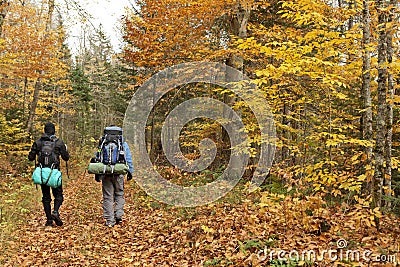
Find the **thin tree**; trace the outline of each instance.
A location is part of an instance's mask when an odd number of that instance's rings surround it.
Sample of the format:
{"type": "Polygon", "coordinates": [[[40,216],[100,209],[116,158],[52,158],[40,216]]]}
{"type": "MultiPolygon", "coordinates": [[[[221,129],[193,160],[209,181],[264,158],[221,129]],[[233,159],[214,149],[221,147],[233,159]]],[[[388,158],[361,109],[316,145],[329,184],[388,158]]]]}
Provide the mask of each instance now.
{"type": "Polygon", "coordinates": [[[372,189],[373,199],[373,205],[377,207],[382,207],[382,198],[385,175],[387,171],[385,167],[385,140],[386,132],[387,98],[386,100],[387,92],[387,66],[386,62],[387,56],[387,42],[386,27],[387,17],[384,10],[385,8],[385,0],[376,0],[376,7],[378,11],[378,81],[378,92],[376,126],[375,160],[375,170],[372,189]]]}
{"type": "MultiPolygon", "coordinates": [[[[39,76],[36,81],[35,84],[34,88],[33,99],[30,107],[28,120],[27,123],[27,131],[32,134],[33,129],[36,112],[36,111],[40,97],[40,91],[42,90],[43,86],[42,81],[42,77],[44,73],[44,70],[36,70],[39,72],[39,76]]],[[[54,11],[54,0],[49,0],[49,8],[47,14],[46,23],[45,27],[47,33],[51,28],[53,11],[54,11]]]]}
{"type": "MultiPolygon", "coordinates": [[[[392,164],[391,160],[392,156],[392,147],[393,125],[393,111],[394,89],[394,84],[393,73],[389,70],[387,73],[387,86],[388,92],[387,115],[386,121],[385,156],[386,170],[384,182],[386,199],[385,206],[389,208],[391,206],[390,202],[392,177],[392,164]]],[[[390,26],[387,30],[386,36],[387,56],[387,62],[389,66],[393,61],[393,56],[394,52],[393,45],[393,35],[394,27],[390,26]]],[[[390,3],[390,9],[388,17],[388,25],[392,25],[394,18],[395,6],[397,1],[391,0],[390,3]]]]}
{"type": "MultiPolygon", "coordinates": [[[[372,121],[373,123],[372,112],[371,87],[371,54],[369,50],[369,47],[371,43],[371,26],[370,7],[369,0],[363,0],[363,14],[362,19],[363,39],[362,43],[363,53],[362,82],[361,94],[362,102],[362,111],[363,109],[362,118],[362,135],[363,139],[368,141],[372,141],[373,137],[373,128],[372,121]]],[[[371,165],[372,161],[372,154],[373,150],[372,146],[368,146],[364,148],[367,159],[365,165],[367,173],[371,165]]]]}

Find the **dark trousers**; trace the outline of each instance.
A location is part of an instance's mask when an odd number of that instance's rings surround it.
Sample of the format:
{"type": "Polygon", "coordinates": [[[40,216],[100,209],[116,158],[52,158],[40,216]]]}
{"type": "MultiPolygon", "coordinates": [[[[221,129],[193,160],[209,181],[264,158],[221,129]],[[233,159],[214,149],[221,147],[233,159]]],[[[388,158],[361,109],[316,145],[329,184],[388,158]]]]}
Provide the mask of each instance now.
{"type": "MultiPolygon", "coordinates": [[[[51,212],[51,202],[52,200],[50,192],[50,187],[46,185],[41,185],[42,195],[42,201],[47,220],[51,220],[52,219],[51,212]]],[[[52,193],[54,198],[54,211],[58,211],[64,199],[63,197],[63,193],[62,186],[61,186],[57,188],[51,188],[52,193]]]]}

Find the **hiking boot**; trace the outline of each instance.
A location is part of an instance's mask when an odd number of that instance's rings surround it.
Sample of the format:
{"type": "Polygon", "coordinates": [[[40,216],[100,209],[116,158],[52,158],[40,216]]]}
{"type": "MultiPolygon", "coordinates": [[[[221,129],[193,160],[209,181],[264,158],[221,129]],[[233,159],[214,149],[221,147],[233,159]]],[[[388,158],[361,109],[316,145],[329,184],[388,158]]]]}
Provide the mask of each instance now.
{"type": "Polygon", "coordinates": [[[53,211],[52,213],[52,217],[55,222],[57,226],[62,226],[63,224],[62,219],[61,221],[60,216],[58,212],[57,211],[53,211]]]}
{"type": "Polygon", "coordinates": [[[47,220],[45,224],[46,228],[48,226],[53,226],[53,220],[47,220]]]}
{"type": "Polygon", "coordinates": [[[117,225],[122,223],[122,218],[115,218],[116,223],[117,225]]]}

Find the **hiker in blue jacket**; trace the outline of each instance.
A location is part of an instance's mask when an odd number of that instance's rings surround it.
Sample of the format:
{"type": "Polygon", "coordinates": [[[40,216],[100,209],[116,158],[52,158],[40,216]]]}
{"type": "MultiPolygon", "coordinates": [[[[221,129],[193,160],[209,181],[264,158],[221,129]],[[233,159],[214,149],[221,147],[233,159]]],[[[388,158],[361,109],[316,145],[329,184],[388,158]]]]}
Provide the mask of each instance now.
{"type": "MultiPolygon", "coordinates": [[[[42,150],[45,144],[50,143],[49,141],[54,142],[53,151],[50,153],[54,153],[53,162],[51,163],[51,167],[60,170],[60,156],[64,161],[68,161],[70,157],[66,146],[63,141],[55,136],[55,126],[52,122],[47,122],[44,127],[44,133],[40,139],[36,140],[33,144],[29,153],[28,158],[31,162],[32,161],[36,160],[36,156],[38,157],[37,166],[46,167],[41,156],[42,150]]],[[[50,187],[46,185],[41,184],[42,197],[42,201],[44,210],[46,217],[46,221],[45,226],[52,226],[54,221],[58,227],[63,225],[59,212],[59,209],[63,202],[63,192],[62,185],[56,188],[52,188],[52,191],[54,199],[54,208],[52,213],[51,208],[51,204],[52,200],[50,192],[50,187]]]]}
{"type": "MultiPolygon", "coordinates": [[[[103,207],[103,216],[106,221],[105,225],[111,227],[112,227],[116,224],[122,223],[122,217],[124,214],[124,206],[125,202],[124,191],[124,174],[96,174],[94,179],[98,182],[102,181],[103,207]]],[[[134,170],[133,165],[132,156],[128,145],[123,139],[123,150],[125,156],[125,160],[127,164],[129,169],[127,175],[127,179],[129,182],[132,178],[132,174],[134,170]]],[[[105,128],[107,130],[116,131],[120,131],[122,134],[122,128],[115,126],[110,126],[105,128]]],[[[101,145],[102,140],[99,141],[99,148],[101,145]]]]}

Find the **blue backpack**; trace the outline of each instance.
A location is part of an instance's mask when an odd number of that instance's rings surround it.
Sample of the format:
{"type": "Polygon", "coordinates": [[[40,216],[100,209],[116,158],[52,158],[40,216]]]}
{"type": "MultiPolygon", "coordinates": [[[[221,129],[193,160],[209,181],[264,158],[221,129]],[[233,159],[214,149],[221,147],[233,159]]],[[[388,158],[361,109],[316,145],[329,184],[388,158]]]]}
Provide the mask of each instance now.
{"type": "Polygon", "coordinates": [[[98,149],[96,153],[96,162],[100,162],[106,165],[114,165],[118,163],[126,163],[125,155],[123,147],[123,142],[124,142],[122,134],[122,129],[118,127],[114,126],[104,128],[104,134],[99,143],[98,149]]]}
{"type": "Polygon", "coordinates": [[[88,166],[88,172],[91,174],[126,174],[129,169],[126,163],[125,154],[123,146],[124,142],[122,134],[122,129],[115,126],[105,127],[103,137],[99,140],[99,145],[94,158],[92,158],[88,166]]]}

